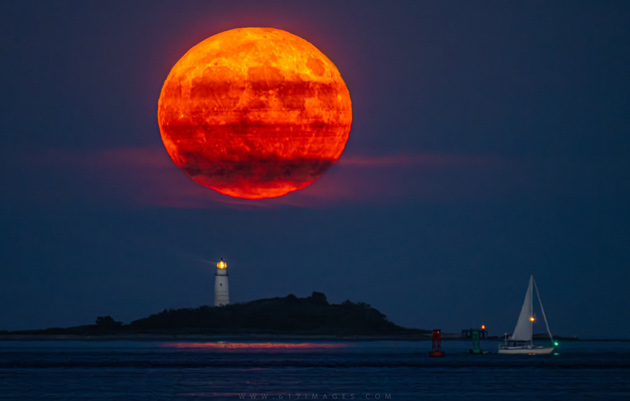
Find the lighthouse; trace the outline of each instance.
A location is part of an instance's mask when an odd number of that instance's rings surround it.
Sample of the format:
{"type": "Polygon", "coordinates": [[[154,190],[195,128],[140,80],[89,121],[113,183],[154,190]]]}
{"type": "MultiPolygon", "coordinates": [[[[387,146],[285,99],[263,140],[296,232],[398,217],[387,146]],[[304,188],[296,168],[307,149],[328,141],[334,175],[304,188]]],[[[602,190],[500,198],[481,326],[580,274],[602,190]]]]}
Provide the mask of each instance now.
{"type": "Polygon", "coordinates": [[[229,305],[229,292],[228,279],[227,264],[222,258],[217,264],[217,269],[215,275],[214,302],[215,307],[229,305]]]}

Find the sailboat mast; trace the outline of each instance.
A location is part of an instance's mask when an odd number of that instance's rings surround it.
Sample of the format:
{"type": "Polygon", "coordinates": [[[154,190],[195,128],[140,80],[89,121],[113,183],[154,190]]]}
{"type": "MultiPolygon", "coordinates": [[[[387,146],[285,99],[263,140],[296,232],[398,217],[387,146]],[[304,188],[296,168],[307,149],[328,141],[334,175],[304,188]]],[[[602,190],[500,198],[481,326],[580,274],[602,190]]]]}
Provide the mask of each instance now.
{"type": "Polygon", "coordinates": [[[530,318],[534,315],[533,304],[533,275],[530,275],[530,280],[528,288],[529,298],[529,317],[528,321],[529,333],[529,338],[530,338],[529,342],[532,343],[533,339],[533,320],[530,318]]]}
{"type": "Polygon", "coordinates": [[[535,280],[533,280],[533,275],[532,277],[532,281],[533,281],[537,296],[540,306],[541,310],[546,326],[547,331],[550,339],[553,344],[554,340],[547,321],[544,309],[539,293],[539,291],[535,282],[535,280]]]}

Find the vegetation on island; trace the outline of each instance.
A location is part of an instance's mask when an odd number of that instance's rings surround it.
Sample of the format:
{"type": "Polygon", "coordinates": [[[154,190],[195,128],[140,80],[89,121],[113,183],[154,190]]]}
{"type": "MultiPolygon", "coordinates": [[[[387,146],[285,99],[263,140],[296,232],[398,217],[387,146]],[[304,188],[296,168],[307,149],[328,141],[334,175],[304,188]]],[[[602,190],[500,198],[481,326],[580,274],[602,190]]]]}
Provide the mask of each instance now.
{"type": "Polygon", "coordinates": [[[346,301],[340,304],[330,304],[322,292],[313,292],[311,296],[300,298],[292,294],[285,297],[262,299],[249,302],[232,304],[220,307],[202,306],[196,308],[170,309],[124,324],[108,316],[99,316],[94,325],[13,332],[10,334],[88,335],[137,334],[222,334],[321,335],[348,336],[426,335],[427,331],[403,328],[389,321],[384,314],[366,303],[346,301]]]}

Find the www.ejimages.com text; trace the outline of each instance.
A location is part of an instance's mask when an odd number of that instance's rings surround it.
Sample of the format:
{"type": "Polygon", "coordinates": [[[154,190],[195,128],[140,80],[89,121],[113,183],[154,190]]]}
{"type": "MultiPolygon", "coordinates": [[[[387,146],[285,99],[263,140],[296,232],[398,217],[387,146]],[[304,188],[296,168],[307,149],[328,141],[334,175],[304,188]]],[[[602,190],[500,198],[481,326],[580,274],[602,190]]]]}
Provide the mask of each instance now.
{"type": "Polygon", "coordinates": [[[325,400],[391,400],[392,396],[391,393],[312,393],[278,393],[274,394],[264,393],[239,393],[239,399],[244,400],[325,400]]]}

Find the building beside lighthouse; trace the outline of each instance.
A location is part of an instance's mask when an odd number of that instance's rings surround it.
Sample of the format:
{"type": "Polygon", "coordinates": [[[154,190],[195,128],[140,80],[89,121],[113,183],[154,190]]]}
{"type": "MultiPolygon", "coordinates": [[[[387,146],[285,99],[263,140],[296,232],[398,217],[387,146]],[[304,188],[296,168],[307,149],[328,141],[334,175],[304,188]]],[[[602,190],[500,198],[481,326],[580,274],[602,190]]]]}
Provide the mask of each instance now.
{"type": "Polygon", "coordinates": [[[215,307],[229,305],[229,290],[228,279],[227,264],[222,258],[217,264],[217,269],[215,275],[214,302],[215,307]]]}

